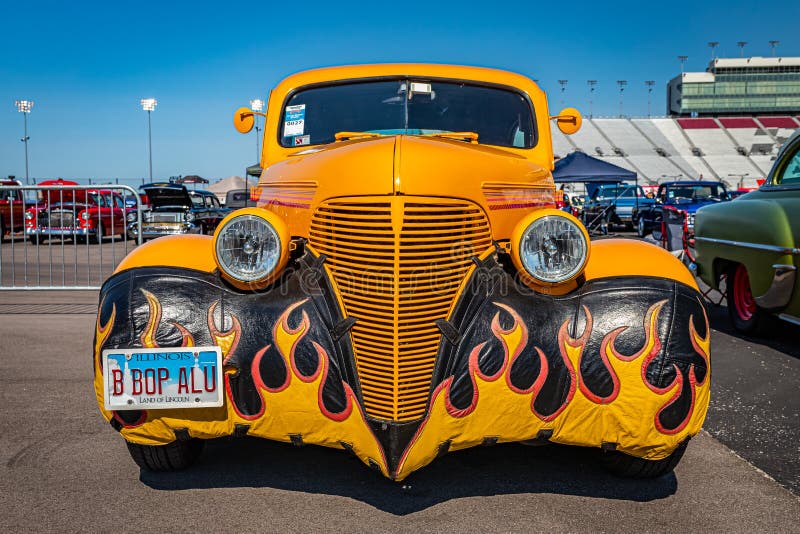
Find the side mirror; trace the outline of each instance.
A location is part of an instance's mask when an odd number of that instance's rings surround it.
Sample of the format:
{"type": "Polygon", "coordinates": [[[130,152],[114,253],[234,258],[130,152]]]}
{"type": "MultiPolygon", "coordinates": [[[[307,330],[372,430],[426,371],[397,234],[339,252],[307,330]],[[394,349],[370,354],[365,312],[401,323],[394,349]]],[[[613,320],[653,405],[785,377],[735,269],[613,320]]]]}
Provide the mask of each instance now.
{"type": "Polygon", "coordinates": [[[254,125],[254,112],[248,108],[243,107],[236,110],[233,121],[235,129],[240,133],[245,134],[251,131],[254,125]]]}
{"type": "Polygon", "coordinates": [[[237,109],[234,115],[233,121],[235,129],[240,133],[245,134],[250,132],[254,126],[255,122],[255,115],[266,117],[266,113],[257,112],[245,107],[237,109]]]}
{"type": "Polygon", "coordinates": [[[566,135],[571,135],[577,132],[580,128],[582,124],[582,118],[579,111],[574,108],[565,108],[556,116],[549,117],[552,120],[556,120],[559,130],[566,135]]]}

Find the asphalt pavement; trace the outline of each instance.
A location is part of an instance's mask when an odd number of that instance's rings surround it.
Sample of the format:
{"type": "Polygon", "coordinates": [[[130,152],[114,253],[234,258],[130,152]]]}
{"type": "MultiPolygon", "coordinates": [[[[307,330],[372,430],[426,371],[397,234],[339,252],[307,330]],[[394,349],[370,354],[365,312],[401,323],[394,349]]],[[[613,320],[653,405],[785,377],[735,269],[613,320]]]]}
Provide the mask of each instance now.
{"type": "Polygon", "coordinates": [[[92,388],[91,350],[96,292],[0,292],[0,528],[3,532],[170,531],[245,531],[288,532],[349,531],[392,532],[400,531],[649,532],[679,531],[800,532],[800,500],[798,496],[798,402],[796,393],[800,370],[796,330],[777,324],[767,339],[743,338],[727,331],[723,309],[712,309],[712,401],[705,431],[693,439],[675,473],[653,480],[629,480],[612,477],[598,468],[590,451],[560,446],[530,447],[513,444],[479,448],[448,454],[398,485],[377,475],[343,452],[307,446],[302,448],[250,438],[210,441],[199,463],[185,472],[165,474],[139,472],[120,437],[100,416],[92,388]]]}

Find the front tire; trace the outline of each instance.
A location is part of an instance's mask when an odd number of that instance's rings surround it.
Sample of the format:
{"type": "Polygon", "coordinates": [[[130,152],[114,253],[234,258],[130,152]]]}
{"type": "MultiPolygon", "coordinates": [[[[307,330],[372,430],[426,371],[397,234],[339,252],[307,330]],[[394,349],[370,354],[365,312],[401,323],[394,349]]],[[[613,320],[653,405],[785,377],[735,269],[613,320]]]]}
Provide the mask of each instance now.
{"type": "Polygon", "coordinates": [[[755,334],[759,329],[764,313],[758,306],[752,295],[747,270],[743,264],[736,264],[728,269],[726,276],[726,285],[727,301],[729,316],[733,325],[736,330],[745,334],[755,334]]]}
{"type": "Polygon", "coordinates": [[[199,439],[194,438],[187,441],[177,440],[169,444],[157,446],[151,445],[142,445],[126,442],[130,454],[135,463],[144,470],[156,472],[165,472],[181,470],[193,465],[201,453],[205,442],[199,439]]]}
{"type": "Polygon", "coordinates": [[[660,460],[648,460],[628,455],[617,451],[603,452],[603,463],[605,468],[614,475],[627,478],[655,478],[671,473],[680,461],[685,451],[688,444],[688,439],[679,445],[668,457],[660,460]]]}
{"type": "Polygon", "coordinates": [[[102,243],[104,230],[102,222],[98,220],[98,221],[96,229],[96,233],[92,240],[93,243],[98,244],[102,243]]]}
{"type": "Polygon", "coordinates": [[[646,237],[647,233],[648,233],[645,226],[645,222],[643,217],[639,217],[636,225],[638,237],[642,238],[646,237]]]}

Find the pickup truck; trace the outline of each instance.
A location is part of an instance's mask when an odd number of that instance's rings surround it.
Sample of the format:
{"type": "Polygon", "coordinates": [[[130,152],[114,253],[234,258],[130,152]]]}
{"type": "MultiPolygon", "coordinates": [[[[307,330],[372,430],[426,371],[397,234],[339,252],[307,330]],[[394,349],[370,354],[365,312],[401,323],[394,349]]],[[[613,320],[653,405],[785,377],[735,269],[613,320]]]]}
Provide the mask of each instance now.
{"type": "Polygon", "coordinates": [[[655,202],[652,198],[647,198],[641,186],[629,184],[616,183],[612,184],[601,184],[597,185],[587,184],[589,198],[586,202],[583,209],[583,220],[587,227],[600,225],[605,228],[607,224],[623,225],[628,229],[633,229],[633,214],[651,208],[655,202]]]}
{"type": "Polygon", "coordinates": [[[663,217],[663,209],[667,206],[687,213],[687,231],[693,234],[695,212],[702,207],[731,199],[723,183],[716,181],[677,181],[661,183],[654,204],[640,210],[634,215],[634,219],[639,237],[643,237],[652,232],[654,238],[659,242],[662,238],[661,224],[663,217]]]}

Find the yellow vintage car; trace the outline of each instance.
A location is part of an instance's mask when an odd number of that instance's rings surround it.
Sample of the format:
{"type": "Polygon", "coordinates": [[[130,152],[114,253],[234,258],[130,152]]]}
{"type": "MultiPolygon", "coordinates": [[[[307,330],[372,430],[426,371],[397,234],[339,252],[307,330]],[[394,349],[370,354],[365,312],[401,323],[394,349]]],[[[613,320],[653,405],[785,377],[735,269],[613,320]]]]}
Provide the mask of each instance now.
{"type": "MultiPolygon", "coordinates": [[[[575,133],[582,123],[579,113],[570,107],[551,117],[544,92],[525,76],[493,69],[425,64],[390,64],[327,68],[290,75],[271,91],[265,118],[261,177],[251,194],[258,204],[229,213],[212,236],[168,236],[146,243],[127,256],[101,289],[94,348],[95,390],[103,416],[123,436],[136,463],[147,470],[183,469],[197,459],[205,440],[225,436],[256,436],[277,441],[342,448],[385,476],[399,481],[449,451],[504,442],[569,444],[597,448],[599,461],[621,474],[645,477],[670,472],[705,419],[710,392],[709,325],[694,279],[679,261],[658,247],[640,241],[613,239],[591,242],[583,225],[571,215],[555,209],[551,120],[565,133],[575,133]]],[[[260,114],[243,107],[234,113],[234,127],[246,134],[260,114]]]]}

